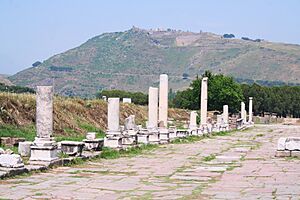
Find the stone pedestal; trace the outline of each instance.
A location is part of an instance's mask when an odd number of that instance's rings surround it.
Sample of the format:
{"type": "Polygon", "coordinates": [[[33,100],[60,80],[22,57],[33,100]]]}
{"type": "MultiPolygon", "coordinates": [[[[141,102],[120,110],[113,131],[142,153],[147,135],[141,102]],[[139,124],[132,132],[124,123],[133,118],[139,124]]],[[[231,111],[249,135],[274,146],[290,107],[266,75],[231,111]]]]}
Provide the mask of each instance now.
{"type": "Polygon", "coordinates": [[[156,130],[148,130],[149,134],[149,143],[152,144],[159,144],[160,142],[159,132],[156,130]]]}
{"type": "Polygon", "coordinates": [[[35,164],[35,162],[33,161],[38,161],[39,165],[41,162],[39,161],[46,162],[50,162],[50,163],[55,161],[58,160],[57,151],[57,147],[56,143],[53,142],[51,145],[47,146],[35,145],[37,144],[32,145],[31,148],[30,162],[31,164],[35,164]]]}
{"type": "Polygon", "coordinates": [[[83,147],[84,147],[84,143],[83,142],[69,141],[61,141],[61,150],[62,152],[68,154],[66,155],[75,156],[80,156],[82,155],[83,147]]]}
{"type": "Polygon", "coordinates": [[[83,140],[84,144],[84,149],[90,151],[98,151],[102,150],[102,148],[104,144],[104,139],[100,138],[102,139],[85,139],[83,140]]]}
{"type": "Polygon", "coordinates": [[[36,160],[40,165],[42,161],[47,163],[44,164],[48,164],[57,160],[58,160],[57,151],[57,145],[52,137],[53,127],[53,86],[37,86],[36,105],[36,122],[37,136],[31,146],[31,150],[30,163],[34,165],[36,160]]]}
{"type": "Polygon", "coordinates": [[[160,144],[165,144],[170,142],[169,131],[168,129],[164,128],[160,128],[159,131],[159,136],[160,144]]]}
{"type": "Polygon", "coordinates": [[[189,136],[188,135],[188,131],[185,129],[177,129],[176,133],[178,138],[181,138],[189,136]]]}
{"type": "Polygon", "coordinates": [[[140,130],[137,135],[137,144],[148,144],[149,142],[149,133],[147,129],[143,129],[145,130],[140,130]]]}
{"type": "Polygon", "coordinates": [[[104,140],[104,145],[105,147],[114,148],[122,148],[122,137],[116,136],[112,136],[114,137],[105,137],[104,140]]]}
{"type": "Polygon", "coordinates": [[[161,74],[160,77],[159,95],[159,122],[162,122],[164,127],[167,128],[168,124],[167,125],[168,119],[168,83],[168,75],[166,74],[161,74]]]}
{"type": "Polygon", "coordinates": [[[171,141],[177,138],[177,133],[176,132],[177,130],[175,126],[173,126],[169,128],[169,140],[171,141]]]}

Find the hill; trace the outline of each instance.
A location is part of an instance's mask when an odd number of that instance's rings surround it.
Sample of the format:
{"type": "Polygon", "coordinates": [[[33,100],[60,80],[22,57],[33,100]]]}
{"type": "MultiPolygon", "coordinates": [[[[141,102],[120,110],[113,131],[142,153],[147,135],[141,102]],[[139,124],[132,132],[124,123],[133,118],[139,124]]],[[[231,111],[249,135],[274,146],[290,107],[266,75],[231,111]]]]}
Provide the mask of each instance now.
{"type": "Polygon", "coordinates": [[[149,86],[158,86],[159,74],[164,73],[170,74],[170,87],[175,90],[187,87],[191,79],[207,70],[217,73],[221,73],[235,77],[241,80],[261,80],[300,83],[300,45],[277,43],[260,40],[224,38],[216,34],[204,32],[196,33],[171,30],[144,30],[135,27],[127,31],[121,32],[107,33],[94,37],[78,47],[52,57],[37,66],[29,68],[14,75],[9,78],[14,84],[31,87],[44,84],[54,84],[56,93],[69,96],[93,97],[99,89],[117,89],[133,91],[147,91],[149,86]]]}
{"type": "MultiPolygon", "coordinates": [[[[58,96],[54,96],[54,136],[59,137],[65,136],[82,137],[89,131],[98,132],[102,132],[106,130],[107,126],[107,103],[102,100],[85,100],[78,98],[67,98],[58,96]]],[[[0,136],[13,136],[15,132],[21,132],[22,136],[30,139],[34,139],[35,133],[35,116],[36,112],[35,110],[36,104],[35,99],[35,95],[29,94],[0,93],[0,103],[1,107],[0,114],[0,136]]],[[[147,106],[140,106],[133,104],[125,104],[121,103],[120,110],[120,125],[124,125],[125,118],[131,115],[136,115],[136,124],[141,124],[145,126],[147,118],[147,106]]],[[[169,108],[169,117],[173,119],[175,124],[180,126],[183,122],[189,120],[189,111],[181,109],[175,109],[169,108]]]]}
{"type": "Polygon", "coordinates": [[[8,75],[6,75],[0,74],[0,83],[1,83],[8,86],[12,86],[13,85],[11,81],[8,79],[8,75]]]}

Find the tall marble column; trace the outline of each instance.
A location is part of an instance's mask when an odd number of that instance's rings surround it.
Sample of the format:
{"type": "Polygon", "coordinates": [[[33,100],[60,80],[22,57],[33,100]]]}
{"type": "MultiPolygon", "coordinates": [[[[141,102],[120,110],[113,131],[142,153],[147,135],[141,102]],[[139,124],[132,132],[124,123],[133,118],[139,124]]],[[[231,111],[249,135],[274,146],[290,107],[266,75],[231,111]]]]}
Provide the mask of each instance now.
{"type": "Polygon", "coordinates": [[[157,128],[158,122],[158,88],[153,87],[149,87],[148,104],[148,126],[147,128],[153,129],[157,128]]]}
{"type": "Polygon", "coordinates": [[[167,129],[168,123],[167,125],[168,115],[168,75],[166,74],[161,74],[160,77],[159,95],[159,122],[162,122],[164,127],[166,127],[167,129]]]}
{"type": "Polygon", "coordinates": [[[207,112],[208,96],[207,92],[208,82],[208,78],[206,77],[205,76],[202,80],[201,89],[201,122],[200,120],[201,125],[206,125],[207,123],[207,112]]]}
{"type": "Polygon", "coordinates": [[[223,120],[224,124],[228,124],[228,120],[229,122],[228,117],[229,113],[228,109],[228,105],[223,105],[223,115],[222,113],[223,117],[223,120]]]}
{"type": "Polygon", "coordinates": [[[190,115],[190,119],[189,128],[192,129],[196,129],[197,127],[197,112],[195,111],[191,111],[190,115]]]}
{"type": "Polygon", "coordinates": [[[37,86],[36,97],[36,122],[37,136],[34,141],[31,147],[31,154],[30,161],[45,161],[50,162],[54,160],[58,159],[57,154],[57,146],[55,142],[52,137],[53,131],[53,86],[37,86]]]}
{"type": "Polygon", "coordinates": [[[253,119],[252,121],[253,111],[253,97],[249,97],[249,122],[252,123],[253,119]]]}
{"type": "Polygon", "coordinates": [[[116,134],[120,132],[119,118],[120,112],[120,106],[119,102],[120,102],[119,98],[108,98],[108,130],[108,134],[116,134]]]}
{"type": "Polygon", "coordinates": [[[246,119],[245,112],[245,103],[243,102],[241,102],[241,118],[243,121],[244,124],[246,121],[246,120],[245,117],[246,119]]]}

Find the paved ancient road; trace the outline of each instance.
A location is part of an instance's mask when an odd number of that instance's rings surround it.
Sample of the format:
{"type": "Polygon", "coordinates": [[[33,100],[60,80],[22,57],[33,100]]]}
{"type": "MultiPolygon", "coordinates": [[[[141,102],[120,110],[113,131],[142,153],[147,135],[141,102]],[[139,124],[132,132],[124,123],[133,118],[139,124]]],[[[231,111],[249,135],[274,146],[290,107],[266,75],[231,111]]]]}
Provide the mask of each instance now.
{"type": "Polygon", "coordinates": [[[277,140],[281,136],[300,136],[300,126],[268,125],[260,125],[250,130],[235,133],[229,136],[220,136],[189,144],[169,144],[145,154],[129,158],[122,158],[114,160],[103,160],[95,162],[90,162],[82,166],[74,167],[60,167],[45,173],[40,173],[27,177],[0,181],[0,194],[1,198],[16,199],[97,199],[218,199],[300,199],[300,159],[274,158],[277,140]]]}

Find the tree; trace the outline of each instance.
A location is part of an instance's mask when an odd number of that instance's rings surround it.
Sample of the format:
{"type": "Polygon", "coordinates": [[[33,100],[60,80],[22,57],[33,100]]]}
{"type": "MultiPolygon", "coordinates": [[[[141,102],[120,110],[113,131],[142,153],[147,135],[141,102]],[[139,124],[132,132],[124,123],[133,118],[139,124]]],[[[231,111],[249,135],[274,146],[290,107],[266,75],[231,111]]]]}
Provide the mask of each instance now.
{"type": "Polygon", "coordinates": [[[190,88],[186,90],[178,92],[177,93],[174,99],[174,103],[175,107],[181,108],[185,108],[194,110],[198,110],[200,107],[200,94],[201,82],[203,77],[208,77],[208,110],[217,110],[222,111],[223,105],[228,104],[231,112],[237,112],[240,107],[240,102],[244,99],[242,90],[240,85],[233,80],[233,78],[219,74],[215,75],[208,71],[206,71],[201,78],[197,78],[190,84],[190,88]]]}

